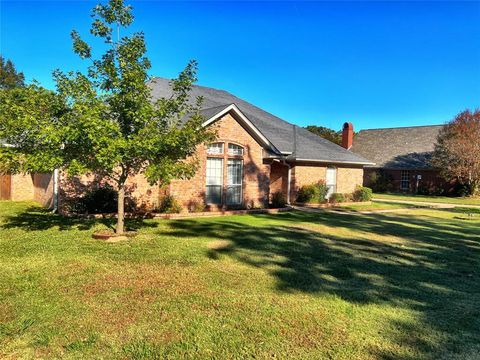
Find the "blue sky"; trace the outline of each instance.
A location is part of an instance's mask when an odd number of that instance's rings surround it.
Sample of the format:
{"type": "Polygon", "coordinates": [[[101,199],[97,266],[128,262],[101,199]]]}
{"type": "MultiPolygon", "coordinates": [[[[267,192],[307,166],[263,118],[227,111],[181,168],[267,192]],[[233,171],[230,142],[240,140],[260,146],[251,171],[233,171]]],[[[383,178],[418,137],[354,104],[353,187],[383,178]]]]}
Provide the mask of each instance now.
{"type": "MultiPolygon", "coordinates": [[[[287,120],[302,126],[313,124],[339,129],[344,121],[354,122],[355,129],[444,123],[464,108],[480,108],[480,2],[187,2],[133,1],[135,20],[134,29],[145,31],[152,66],[151,75],[173,77],[180,71],[189,59],[197,59],[200,67],[198,84],[224,89],[287,120]]],[[[83,69],[85,65],[71,50],[70,31],[75,28],[88,39],[90,9],[99,1],[12,2],[0,0],[0,51],[6,58],[11,58],[28,79],[34,78],[52,89],[51,71],[56,68],[67,70],[83,69]]]]}

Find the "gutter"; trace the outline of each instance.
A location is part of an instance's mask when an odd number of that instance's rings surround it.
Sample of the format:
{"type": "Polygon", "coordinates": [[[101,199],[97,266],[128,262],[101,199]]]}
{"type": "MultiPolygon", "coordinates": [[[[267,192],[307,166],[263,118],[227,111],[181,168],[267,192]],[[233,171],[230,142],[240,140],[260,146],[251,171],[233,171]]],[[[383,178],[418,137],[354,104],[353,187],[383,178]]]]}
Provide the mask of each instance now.
{"type": "Polygon", "coordinates": [[[327,160],[310,159],[300,158],[296,158],[293,160],[297,161],[316,162],[322,163],[337,164],[343,164],[362,165],[374,165],[377,163],[369,162],[364,162],[358,161],[360,162],[352,161],[343,161],[335,160],[337,161],[327,160]]]}

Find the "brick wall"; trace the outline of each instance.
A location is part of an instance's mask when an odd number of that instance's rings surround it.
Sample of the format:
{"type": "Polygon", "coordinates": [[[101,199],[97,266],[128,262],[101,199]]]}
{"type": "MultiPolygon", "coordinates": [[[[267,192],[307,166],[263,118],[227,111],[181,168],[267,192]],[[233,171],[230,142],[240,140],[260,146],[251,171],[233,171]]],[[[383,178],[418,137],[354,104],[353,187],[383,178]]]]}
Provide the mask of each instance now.
{"type": "MultiPolygon", "coordinates": [[[[292,167],[292,177],[291,196],[293,201],[296,197],[298,191],[302,186],[311,184],[326,180],[326,170],[328,165],[309,163],[302,163],[292,167]]],[[[342,193],[352,193],[357,185],[363,185],[363,167],[349,166],[351,167],[335,165],[337,169],[337,192],[342,193]]]]}
{"type": "Polygon", "coordinates": [[[363,184],[363,175],[364,171],[362,167],[351,167],[337,166],[337,192],[342,193],[350,193],[354,192],[355,188],[360,185],[361,187],[363,184]]]}
{"type": "MultiPolygon", "coordinates": [[[[421,175],[422,178],[418,182],[419,189],[425,191],[432,193],[432,194],[441,192],[442,190],[447,194],[452,194],[456,184],[456,180],[447,181],[440,176],[437,170],[421,169],[410,169],[408,178],[409,180],[409,184],[408,189],[402,189],[401,186],[402,170],[388,169],[384,169],[383,172],[392,179],[390,180],[387,191],[398,192],[404,192],[415,193],[417,190],[417,175],[421,175]]],[[[365,186],[375,186],[371,183],[372,175],[376,173],[379,174],[379,169],[371,168],[367,168],[365,171],[364,180],[365,186]]]]}
{"type": "Polygon", "coordinates": [[[292,180],[291,189],[291,200],[295,201],[298,191],[303,185],[307,185],[317,183],[320,181],[325,181],[326,175],[326,167],[327,166],[313,163],[304,163],[304,164],[292,166],[291,175],[292,180]]]}
{"type": "Polygon", "coordinates": [[[54,204],[53,203],[53,173],[47,174],[46,172],[41,174],[33,174],[33,187],[34,185],[33,199],[38,202],[43,206],[50,208],[52,208],[54,204]]]}
{"type": "MultiPolygon", "coordinates": [[[[227,173],[228,145],[229,142],[242,146],[244,149],[243,162],[244,160],[243,183],[243,202],[242,207],[246,206],[251,207],[263,207],[268,200],[269,190],[270,165],[263,163],[263,149],[256,141],[230,114],[227,114],[215,123],[217,131],[217,138],[216,142],[224,142],[224,155],[220,155],[224,160],[223,184],[227,184],[227,173]]],[[[176,198],[186,210],[193,202],[204,203],[205,198],[206,180],[206,168],[207,154],[205,145],[200,145],[197,152],[199,163],[199,167],[194,177],[189,180],[174,180],[168,187],[168,192],[176,198]]],[[[209,156],[216,157],[215,155],[207,155],[209,156]]]]}
{"type": "Polygon", "coordinates": [[[282,192],[286,196],[287,191],[288,187],[288,167],[285,165],[278,162],[272,162],[271,166],[270,179],[270,193],[272,194],[276,192],[282,192]]]}
{"type": "MultiPolygon", "coordinates": [[[[67,211],[69,206],[76,198],[84,196],[87,192],[99,187],[103,186],[107,183],[114,186],[112,182],[105,178],[92,174],[73,177],[68,177],[66,173],[60,171],[59,178],[59,210],[62,214],[67,211]]],[[[143,175],[139,174],[129,178],[126,184],[126,197],[134,202],[138,209],[149,210],[156,208],[158,206],[159,190],[159,186],[151,186],[143,175]]]]}
{"type": "Polygon", "coordinates": [[[34,200],[34,194],[33,175],[27,174],[16,174],[11,176],[11,200],[17,201],[34,200]]]}

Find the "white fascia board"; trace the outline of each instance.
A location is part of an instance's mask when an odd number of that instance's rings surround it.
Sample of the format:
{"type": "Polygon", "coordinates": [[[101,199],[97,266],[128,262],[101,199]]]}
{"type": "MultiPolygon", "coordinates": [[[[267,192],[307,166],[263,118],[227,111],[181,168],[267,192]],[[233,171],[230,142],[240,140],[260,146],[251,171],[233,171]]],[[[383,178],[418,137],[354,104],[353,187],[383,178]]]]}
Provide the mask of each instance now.
{"type": "Polygon", "coordinates": [[[268,146],[276,152],[280,153],[280,151],[265,137],[251,121],[247,118],[235,104],[231,104],[204,122],[201,126],[207,126],[214,122],[229,112],[235,113],[242,121],[247,127],[247,128],[251,130],[264,145],[268,146]]]}

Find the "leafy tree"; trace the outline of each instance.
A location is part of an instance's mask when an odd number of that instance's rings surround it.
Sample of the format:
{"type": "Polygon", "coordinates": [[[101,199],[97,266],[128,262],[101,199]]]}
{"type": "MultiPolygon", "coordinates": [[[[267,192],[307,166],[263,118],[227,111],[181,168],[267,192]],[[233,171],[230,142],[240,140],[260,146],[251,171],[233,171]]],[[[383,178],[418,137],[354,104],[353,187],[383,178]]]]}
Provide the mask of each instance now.
{"type": "Polygon", "coordinates": [[[91,46],[75,31],[71,32],[74,52],[91,63],[86,74],[79,72],[64,73],[58,70],[53,73],[58,88],[55,94],[35,86],[28,87],[19,95],[24,103],[12,100],[13,94],[3,95],[9,99],[10,106],[0,106],[0,115],[6,114],[1,120],[0,135],[16,147],[1,150],[13,168],[31,171],[48,171],[55,167],[62,167],[71,175],[94,173],[106,176],[118,192],[118,217],[116,231],[119,235],[124,232],[125,185],[130,177],[142,172],[151,184],[166,184],[175,178],[189,178],[194,175],[198,163],[195,157],[197,145],[214,139],[214,130],[202,127],[203,119],[199,112],[201,98],[192,105],[189,101],[189,91],[196,78],[197,64],[192,60],[171,84],[173,95],[153,102],[148,84],[150,63],[145,55],[146,49],[143,33],[133,33],[128,36],[119,36],[133,21],[132,9],[120,0],[111,0],[105,5],[98,5],[93,9],[91,34],[103,40],[106,47],[104,54],[98,58],[93,58],[91,46]]]}
{"type": "Polygon", "coordinates": [[[439,169],[442,175],[447,179],[457,178],[459,182],[468,186],[472,195],[478,195],[480,192],[480,110],[473,111],[465,110],[459,114],[451,121],[443,127],[438,136],[432,159],[432,164],[439,169]]]}
{"type": "Polygon", "coordinates": [[[20,87],[24,86],[24,74],[21,72],[17,72],[15,66],[11,60],[5,60],[3,56],[0,55],[0,89],[11,89],[16,87],[20,87]]]}
{"type": "Polygon", "coordinates": [[[313,133],[334,143],[338,145],[341,145],[342,141],[342,135],[341,131],[336,131],[326,127],[313,125],[310,125],[304,128],[313,133]]]}

